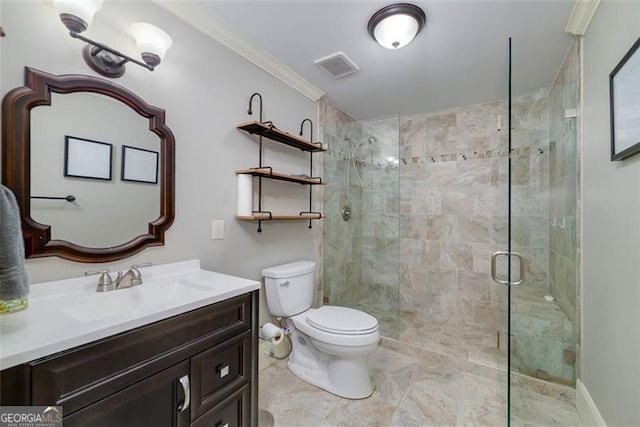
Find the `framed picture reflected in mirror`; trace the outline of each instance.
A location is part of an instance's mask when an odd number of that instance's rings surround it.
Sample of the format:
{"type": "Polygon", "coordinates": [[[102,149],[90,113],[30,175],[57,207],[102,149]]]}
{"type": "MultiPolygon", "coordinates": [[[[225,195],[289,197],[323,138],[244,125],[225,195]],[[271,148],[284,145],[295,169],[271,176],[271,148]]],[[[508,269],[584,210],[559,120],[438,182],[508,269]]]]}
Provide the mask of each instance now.
{"type": "Polygon", "coordinates": [[[121,180],[126,181],[157,184],[158,180],[158,152],[130,146],[122,145],[122,157],[121,180]]]}
{"type": "Polygon", "coordinates": [[[108,180],[112,180],[112,154],[113,148],[112,144],[66,135],[65,140],[64,177],[72,177],[93,179],[108,180]]]}

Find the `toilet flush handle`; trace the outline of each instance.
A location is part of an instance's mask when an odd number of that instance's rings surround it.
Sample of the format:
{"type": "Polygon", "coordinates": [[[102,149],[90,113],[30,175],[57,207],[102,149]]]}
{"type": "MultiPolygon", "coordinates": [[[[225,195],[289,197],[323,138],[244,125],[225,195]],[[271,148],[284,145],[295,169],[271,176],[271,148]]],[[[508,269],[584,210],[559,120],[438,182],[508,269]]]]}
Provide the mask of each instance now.
{"type": "Polygon", "coordinates": [[[280,283],[280,286],[289,287],[290,285],[290,281],[287,281],[280,283]]]}

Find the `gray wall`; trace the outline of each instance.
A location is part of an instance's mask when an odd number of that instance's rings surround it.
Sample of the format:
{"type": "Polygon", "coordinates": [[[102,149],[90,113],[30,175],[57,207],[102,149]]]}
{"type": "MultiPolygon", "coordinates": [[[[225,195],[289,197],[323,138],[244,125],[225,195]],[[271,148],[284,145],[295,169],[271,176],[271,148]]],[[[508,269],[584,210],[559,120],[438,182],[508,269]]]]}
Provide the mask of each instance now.
{"type": "Polygon", "coordinates": [[[640,154],[622,162],[610,162],[609,92],[608,75],[640,35],[640,2],[624,2],[602,1],[583,40],[584,68],[584,133],[583,162],[584,166],[583,315],[583,362],[581,378],[607,425],[640,425],[640,291],[640,154]]]}
{"type": "MultiPolygon", "coordinates": [[[[305,117],[316,119],[316,104],[154,4],[147,2],[105,2],[86,35],[133,55],[136,51],[134,41],[125,33],[131,22],[142,21],[158,25],[170,34],[174,42],[161,65],[152,73],[135,65],[128,65],[126,74],[116,81],[149,102],[166,110],[167,123],[174,132],[176,140],[176,220],[166,235],[165,246],[148,249],[126,260],[99,265],[112,271],[126,268],[132,264],[148,261],[158,264],[198,258],[204,268],[259,280],[261,268],[300,259],[315,259],[319,241],[318,226],[309,231],[306,222],[264,223],[262,233],[256,233],[256,223],[236,221],[236,169],[258,166],[258,146],[254,139],[235,129],[235,123],[253,119],[245,114],[249,97],[256,90],[264,96],[264,117],[283,129],[294,132],[305,117]],[[210,239],[212,218],[225,220],[225,239],[217,242],[210,239]]],[[[81,56],[82,43],[70,37],[54,12],[51,2],[3,1],[2,25],[8,36],[0,40],[2,63],[0,89],[2,94],[23,83],[23,67],[29,66],[54,74],[74,73],[95,75],[84,63],[81,56]]],[[[78,276],[87,270],[95,270],[99,266],[72,262],[54,258],[27,260],[27,268],[31,283],[78,276]]],[[[307,210],[307,188],[287,183],[269,182],[265,186],[271,195],[265,202],[265,207],[276,212],[307,210]]],[[[285,173],[305,173],[308,168],[308,154],[266,142],[265,163],[285,173]]],[[[261,318],[265,319],[266,310],[263,302],[261,318]]]]}

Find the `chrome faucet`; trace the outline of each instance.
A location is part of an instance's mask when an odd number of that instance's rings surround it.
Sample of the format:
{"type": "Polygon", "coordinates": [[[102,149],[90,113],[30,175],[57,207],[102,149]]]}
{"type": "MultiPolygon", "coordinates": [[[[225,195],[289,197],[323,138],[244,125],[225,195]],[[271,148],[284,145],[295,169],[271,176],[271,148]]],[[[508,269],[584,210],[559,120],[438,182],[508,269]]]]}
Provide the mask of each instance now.
{"type": "Polygon", "coordinates": [[[115,280],[115,290],[127,288],[138,285],[142,284],[142,280],[141,275],[139,271],[136,267],[132,266],[126,273],[121,272],[123,271],[118,272],[117,276],[115,280]]]}
{"type": "Polygon", "coordinates": [[[84,273],[86,275],[100,274],[100,276],[96,290],[98,292],[103,292],[128,288],[139,285],[143,283],[142,276],[138,268],[151,266],[151,263],[145,263],[143,264],[133,265],[125,272],[119,271],[114,282],[109,274],[108,270],[104,270],[84,273]]]}
{"type": "Polygon", "coordinates": [[[111,277],[107,269],[105,269],[98,271],[88,271],[84,273],[85,276],[94,275],[100,274],[100,275],[96,289],[97,292],[104,292],[114,290],[115,286],[111,277]]]}

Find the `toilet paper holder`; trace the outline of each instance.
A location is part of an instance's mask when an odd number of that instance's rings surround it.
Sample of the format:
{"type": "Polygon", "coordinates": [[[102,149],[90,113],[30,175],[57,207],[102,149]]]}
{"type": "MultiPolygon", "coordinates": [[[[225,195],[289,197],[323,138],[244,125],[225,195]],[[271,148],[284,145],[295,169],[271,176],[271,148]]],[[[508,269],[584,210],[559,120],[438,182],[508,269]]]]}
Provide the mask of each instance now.
{"type": "Polygon", "coordinates": [[[259,336],[262,340],[270,341],[272,344],[277,345],[281,343],[284,339],[285,334],[285,330],[269,322],[268,322],[260,327],[259,336]]]}

